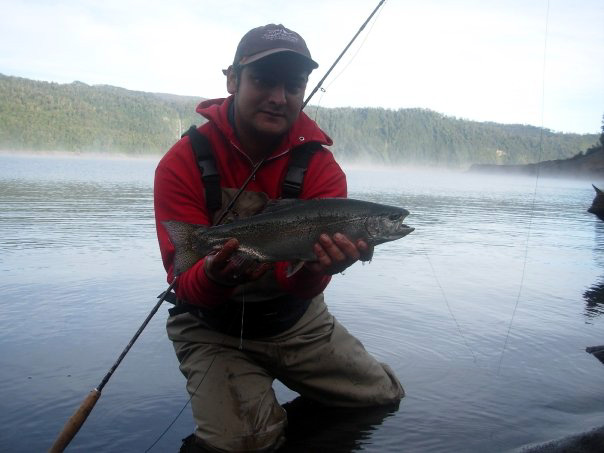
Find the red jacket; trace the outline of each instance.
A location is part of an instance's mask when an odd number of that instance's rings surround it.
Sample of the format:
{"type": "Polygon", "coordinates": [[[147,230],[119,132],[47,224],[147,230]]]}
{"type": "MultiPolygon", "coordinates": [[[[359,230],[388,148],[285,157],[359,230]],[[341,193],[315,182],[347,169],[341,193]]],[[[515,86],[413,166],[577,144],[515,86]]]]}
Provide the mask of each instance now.
{"type": "MultiPolygon", "coordinates": [[[[211,225],[211,217],[207,211],[200,171],[195,161],[189,138],[185,136],[174,145],[160,161],[155,173],[154,198],[156,226],[163,263],[168,275],[168,283],[173,280],[173,261],[174,249],[161,222],[167,220],[172,220],[204,225],[211,225]]],[[[253,168],[252,162],[241,150],[241,146],[228,119],[228,107],[232,100],[232,98],[203,101],[197,108],[197,112],[210,120],[198,128],[210,141],[223,187],[236,189],[241,187],[253,168]]],[[[258,171],[246,190],[264,192],[272,199],[279,198],[291,153],[296,151],[296,146],[312,141],[331,146],[332,140],[306,115],[302,112],[281,143],[258,171]]],[[[324,148],[312,156],[304,180],[299,199],[335,197],[346,197],[347,192],[345,175],[330,152],[324,148]]],[[[210,307],[229,299],[233,289],[219,285],[206,277],[202,260],[179,276],[176,292],[178,297],[190,303],[210,307]]],[[[287,263],[275,263],[275,277],[280,288],[289,293],[304,298],[314,297],[324,290],[330,280],[330,276],[316,275],[304,268],[290,277],[286,277],[287,263]]]]}

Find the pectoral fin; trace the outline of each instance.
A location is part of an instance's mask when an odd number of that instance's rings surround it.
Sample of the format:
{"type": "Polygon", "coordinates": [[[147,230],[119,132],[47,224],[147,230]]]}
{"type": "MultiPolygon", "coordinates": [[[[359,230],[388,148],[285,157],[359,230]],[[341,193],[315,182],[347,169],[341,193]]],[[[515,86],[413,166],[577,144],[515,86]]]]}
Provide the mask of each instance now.
{"type": "Polygon", "coordinates": [[[306,261],[300,261],[296,263],[289,263],[288,268],[287,266],[286,277],[288,278],[292,276],[297,272],[304,266],[305,262],[306,261]]]}

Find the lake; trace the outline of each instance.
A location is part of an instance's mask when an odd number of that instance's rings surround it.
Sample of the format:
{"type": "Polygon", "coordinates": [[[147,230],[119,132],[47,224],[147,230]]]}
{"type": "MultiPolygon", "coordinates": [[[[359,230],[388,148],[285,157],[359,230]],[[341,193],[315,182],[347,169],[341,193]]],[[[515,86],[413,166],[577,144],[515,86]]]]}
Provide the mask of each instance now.
{"type": "MultiPolygon", "coordinates": [[[[347,167],[350,197],[402,206],[412,212],[405,223],[417,228],[409,237],[377,247],[371,264],[357,264],[333,279],[325,294],[330,311],[380,360],[393,366],[407,393],[398,410],[324,417],[315,413],[293,419],[291,451],[468,452],[513,451],[604,425],[604,366],[584,348],[604,344],[604,223],[586,211],[595,195],[589,181],[479,175],[417,169],[347,167]]],[[[155,234],[152,188],[156,159],[137,159],[0,155],[0,352],[0,451],[45,451],[88,392],[97,386],[156,302],[156,296],[167,287],[155,234]]],[[[176,451],[193,427],[185,384],[164,327],[169,304],[165,303],[112,377],[87,421],[68,449],[75,451],[176,451]]],[[[297,395],[276,382],[277,397],[285,404],[297,395]]]]}

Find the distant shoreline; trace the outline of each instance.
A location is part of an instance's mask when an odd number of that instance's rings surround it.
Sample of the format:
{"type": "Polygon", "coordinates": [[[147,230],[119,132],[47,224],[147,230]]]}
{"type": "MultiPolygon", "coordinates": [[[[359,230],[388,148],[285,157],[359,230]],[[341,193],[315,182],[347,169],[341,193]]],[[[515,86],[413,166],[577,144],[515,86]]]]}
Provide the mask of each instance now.
{"type": "MultiPolygon", "coordinates": [[[[67,84],[54,84],[0,74],[1,97],[0,110],[4,111],[7,120],[0,122],[0,148],[10,150],[47,150],[56,156],[55,150],[82,153],[97,152],[104,158],[106,152],[121,152],[128,156],[163,154],[177,142],[190,124],[201,124],[204,120],[196,111],[200,98],[157,93],[146,93],[108,85],[88,85],[78,82],[67,84]]],[[[468,120],[421,108],[388,109],[375,107],[344,107],[332,108],[322,107],[309,112],[334,143],[331,148],[339,162],[364,160],[387,165],[410,164],[464,169],[475,163],[517,163],[532,162],[538,155],[540,160],[571,157],[593,146],[598,140],[598,134],[564,133],[525,124],[506,124],[468,120]]]]}
{"type": "Polygon", "coordinates": [[[552,160],[529,164],[519,165],[507,165],[475,164],[470,167],[469,172],[474,173],[478,172],[496,174],[513,174],[533,176],[560,177],[585,178],[599,178],[604,177],[604,149],[600,149],[585,155],[581,154],[569,159],[552,160]]]}

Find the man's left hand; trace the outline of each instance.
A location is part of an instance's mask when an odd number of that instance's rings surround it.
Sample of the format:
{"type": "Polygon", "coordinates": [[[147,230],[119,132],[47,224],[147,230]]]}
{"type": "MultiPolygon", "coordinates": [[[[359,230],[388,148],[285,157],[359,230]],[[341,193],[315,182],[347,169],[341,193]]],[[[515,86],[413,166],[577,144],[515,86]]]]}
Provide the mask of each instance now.
{"type": "Polygon", "coordinates": [[[370,261],[373,255],[373,247],[368,245],[364,240],[358,240],[354,242],[341,233],[336,233],[331,237],[326,234],[322,234],[319,239],[319,242],[314,245],[314,251],[317,257],[317,261],[309,262],[305,266],[314,272],[331,275],[342,272],[357,261],[370,261]]]}

